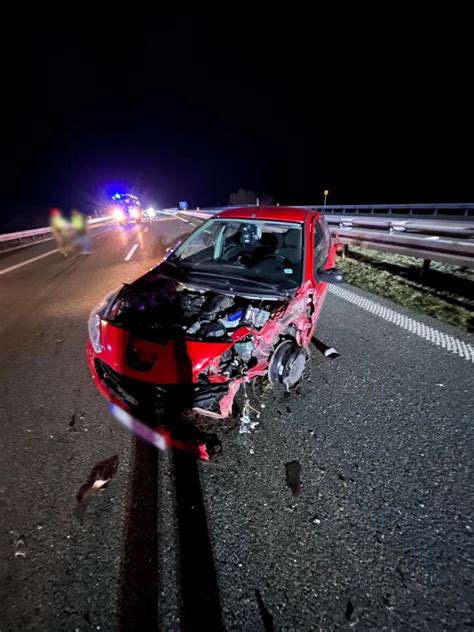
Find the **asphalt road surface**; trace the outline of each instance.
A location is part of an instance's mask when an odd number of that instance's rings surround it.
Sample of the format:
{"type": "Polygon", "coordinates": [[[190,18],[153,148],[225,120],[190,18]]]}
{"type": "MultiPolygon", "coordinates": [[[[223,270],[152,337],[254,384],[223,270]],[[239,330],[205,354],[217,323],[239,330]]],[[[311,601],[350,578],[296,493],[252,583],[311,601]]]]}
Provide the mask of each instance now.
{"type": "MultiPolygon", "coordinates": [[[[184,453],[161,453],[127,434],[108,414],[105,402],[94,388],[85,361],[88,313],[104,294],[152,267],[164,254],[167,246],[191,228],[181,220],[169,218],[138,226],[97,228],[93,232],[93,255],[64,258],[56,252],[1,274],[5,270],[55,249],[52,241],[0,255],[0,400],[2,452],[0,463],[0,630],[261,630],[472,630],[472,362],[334,294],[329,294],[318,326],[318,338],[339,351],[340,357],[331,361],[315,350],[299,389],[289,398],[268,390],[261,395],[261,423],[251,435],[240,435],[231,423],[217,462],[198,463],[184,453]],[[91,499],[80,517],[76,497],[98,463],[114,478],[91,499]],[[293,495],[286,477],[300,473],[299,495],[293,495]]],[[[472,345],[470,335],[411,313],[415,319],[472,345]]],[[[386,307],[388,302],[369,297],[386,307]]],[[[392,305],[402,315],[409,312],[392,305]]]]}

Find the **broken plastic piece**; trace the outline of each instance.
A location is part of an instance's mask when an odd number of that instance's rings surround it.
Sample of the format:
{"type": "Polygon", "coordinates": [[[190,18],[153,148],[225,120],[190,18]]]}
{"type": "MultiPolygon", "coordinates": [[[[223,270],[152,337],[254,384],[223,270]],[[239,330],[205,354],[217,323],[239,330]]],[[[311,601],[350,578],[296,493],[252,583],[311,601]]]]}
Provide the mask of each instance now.
{"type": "Polygon", "coordinates": [[[291,491],[293,496],[300,495],[301,491],[301,464],[297,461],[292,461],[285,465],[287,479],[287,483],[291,491]]]}
{"type": "Polygon", "coordinates": [[[241,424],[239,429],[239,433],[242,434],[250,434],[251,432],[251,420],[249,416],[245,414],[241,416],[241,424]]]}
{"type": "Polygon", "coordinates": [[[15,552],[14,556],[17,557],[21,557],[25,558],[26,556],[26,545],[24,540],[23,539],[19,539],[16,543],[15,552]]]}
{"type": "Polygon", "coordinates": [[[81,520],[88,505],[91,499],[98,494],[100,490],[106,486],[110,482],[117,472],[119,461],[118,456],[115,455],[100,462],[92,469],[86,482],[79,491],[76,497],[78,504],[75,510],[75,516],[81,520]]]}
{"type": "Polygon", "coordinates": [[[315,347],[327,358],[334,359],[340,357],[339,351],[333,347],[329,347],[323,342],[315,337],[314,336],[312,341],[315,347]]]}

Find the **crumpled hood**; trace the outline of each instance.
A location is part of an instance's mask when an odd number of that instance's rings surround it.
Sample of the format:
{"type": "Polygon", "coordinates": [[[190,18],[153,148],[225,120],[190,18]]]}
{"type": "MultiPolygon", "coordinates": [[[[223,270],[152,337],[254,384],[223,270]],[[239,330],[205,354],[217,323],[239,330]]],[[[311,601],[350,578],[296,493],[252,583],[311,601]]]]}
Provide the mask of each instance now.
{"type": "MultiPolygon", "coordinates": [[[[212,381],[225,381],[232,371],[229,364],[231,358],[227,357],[227,377],[222,376],[217,368],[221,357],[239,340],[263,328],[273,312],[281,305],[281,301],[259,298],[253,300],[205,286],[190,285],[184,280],[176,280],[157,273],[156,269],[130,285],[125,285],[115,298],[101,324],[101,359],[115,370],[140,380],[164,384],[193,383],[212,365],[212,381]]],[[[249,348],[241,347],[244,355],[250,353],[249,348]]]]}

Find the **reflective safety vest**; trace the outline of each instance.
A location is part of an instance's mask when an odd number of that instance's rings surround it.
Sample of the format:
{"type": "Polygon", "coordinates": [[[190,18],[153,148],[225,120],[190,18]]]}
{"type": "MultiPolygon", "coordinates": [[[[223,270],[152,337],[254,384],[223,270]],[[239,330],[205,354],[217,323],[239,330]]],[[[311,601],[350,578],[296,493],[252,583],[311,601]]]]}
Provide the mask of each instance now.
{"type": "Polygon", "coordinates": [[[84,215],[80,213],[72,215],[72,225],[74,229],[75,229],[77,233],[82,233],[86,231],[86,223],[84,215]]]}
{"type": "Polygon", "coordinates": [[[57,232],[64,231],[67,227],[67,221],[61,216],[56,216],[51,219],[51,226],[54,231],[59,231],[57,232]]]}

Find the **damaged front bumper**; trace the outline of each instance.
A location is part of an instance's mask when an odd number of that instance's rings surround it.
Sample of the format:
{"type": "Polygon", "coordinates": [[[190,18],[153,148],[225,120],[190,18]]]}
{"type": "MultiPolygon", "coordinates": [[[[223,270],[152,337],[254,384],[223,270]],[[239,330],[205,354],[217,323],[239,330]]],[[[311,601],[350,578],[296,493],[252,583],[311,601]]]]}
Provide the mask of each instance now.
{"type": "Polygon", "coordinates": [[[196,384],[182,384],[162,385],[138,380],[122,375],[103,362],[99,358],[95,358],[94,367],[96,373],[104,386],[126,405],[132,408],[146,418],[192,410],[199,409],[221,416],[219,402],[228,392],[228,382],[211,383],[205,382],[200,382],[196,384]]]}
{"type": "Polygon", "coordinates": [[[183,413],[192,411],[218,419],[228,417],[236,393],[240,385],[240,381],[210,383],[161,385],[144,382],[123,375],[115,371],[96,356],[90,343],[87,343],[87,360],[95,383],[99,391],[110,403],[109,408],[114,417],[124,426],[142,438],[162,449],[175,448],[189,452],[204,460],[209,460],[209,446],[213,444],[213,438],[208,436],[189,421],[182,422],[183,413]]]}

